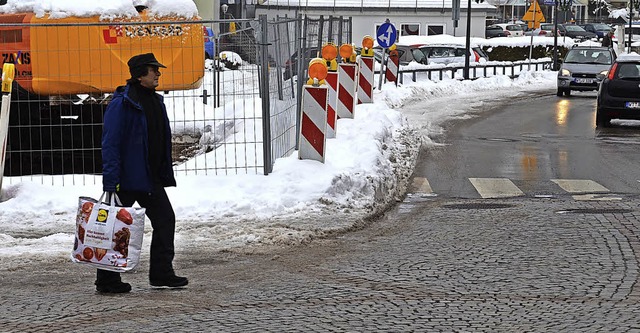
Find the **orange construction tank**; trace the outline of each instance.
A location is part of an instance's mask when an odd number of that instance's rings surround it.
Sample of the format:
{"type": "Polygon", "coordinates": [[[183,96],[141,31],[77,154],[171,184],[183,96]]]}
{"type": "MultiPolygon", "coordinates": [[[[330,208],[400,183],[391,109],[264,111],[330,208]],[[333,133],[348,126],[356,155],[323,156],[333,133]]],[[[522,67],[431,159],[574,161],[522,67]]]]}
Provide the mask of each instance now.
{"type": "Polygon", "coordinates": [[[127,64],[128,59],[136,54],[153,52],[158,60],[168,68],[161,68],[162,76],[158,90],[185,90],[197,88],[201,85],[204,74],[204,43],[202,25],[196,21],[188,21],[176,18],[158,18],[147,16],[144,10],[137,19],[112,21],[100,21],[99,17],[71,17],[59,19],[51,19],[47,16],[38,18],[33,14],[0,14],[0,35],[0,50],[4,63],[14,63],[16,67],[16,82],[23,88],[33,93],[44,95],[103,93],[111,92],[130,77],[127,64]],[[15,26],[7,25],[14,22],[15,26]]]}

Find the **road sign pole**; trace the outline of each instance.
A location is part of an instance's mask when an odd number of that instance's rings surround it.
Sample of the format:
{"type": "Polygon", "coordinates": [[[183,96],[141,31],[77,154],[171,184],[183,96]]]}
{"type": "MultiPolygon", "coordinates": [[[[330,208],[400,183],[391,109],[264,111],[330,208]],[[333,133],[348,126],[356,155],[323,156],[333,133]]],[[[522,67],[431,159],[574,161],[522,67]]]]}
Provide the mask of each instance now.
{"type": "Polygon", "coordinates": [[[469,59],[470,53],[470,45],[471,23],[471,0],[468,0],[467,11],[467,15],[466,38],[466,42],[465,47],[466,51],[465,62],[463,73],[464,79],[467,80],[469,79],[469,69],[470,63],[469,59]]]}

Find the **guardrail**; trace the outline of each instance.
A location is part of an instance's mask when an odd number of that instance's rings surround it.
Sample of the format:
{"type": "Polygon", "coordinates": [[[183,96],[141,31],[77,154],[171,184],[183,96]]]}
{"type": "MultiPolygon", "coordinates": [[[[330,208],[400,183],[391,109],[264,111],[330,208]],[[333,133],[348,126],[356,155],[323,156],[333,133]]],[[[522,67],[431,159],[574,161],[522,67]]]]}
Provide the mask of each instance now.
{"type": "MultiPolygon", "coordinates": [[[[538,71],[552,68],[552,60],[544,59],[530,61],[526,60],[513,62],[496,62],[474,63],[470,66],[469,74],[471,79],[475,79],[483,77],[489,77],[499,75],[507,75],[513,78],[517,77],[522,70],[529,70],[538,71]]],[[[405,68],[408,66],[400,66],[399,73],[399,77],[400,83],[404,83],[404,77],[409,75],[413,83],[417,81],[419,75],[424,73],[429,80],[434,80],[434,72],[436,76],[435,80],[443,80],[445,77],[462,79],[462,73],[464,69],[464,64],[451,64],[447,65],[437,64],[432,65],[425,65],[420,68],[405,68]]],[[[379,69],[374,72],[378,75],[381,73],[379,69]]]]}

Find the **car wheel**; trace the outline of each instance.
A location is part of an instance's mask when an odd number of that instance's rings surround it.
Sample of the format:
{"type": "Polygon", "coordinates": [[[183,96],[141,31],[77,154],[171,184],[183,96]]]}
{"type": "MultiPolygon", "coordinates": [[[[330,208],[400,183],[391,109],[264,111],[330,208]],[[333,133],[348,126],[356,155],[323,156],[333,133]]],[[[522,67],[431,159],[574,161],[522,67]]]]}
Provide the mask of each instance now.
{"type": "Polygon", "coordinates": [[[559,88],[557,90],[557,95],[558,97],[562,97],[563,95],[563,89],[559,88]]]}
{"type": "Polygon", "coordinates": [[[571,96],[571,91],[570,89],[566,89],[565,91],[564,89],[564,93],[567,97],[570,96],[571,96]]]}
{"type": "Polygon", "coordinates": [[[598,110],[596,114],[596,126],[599,127],[609,127],[610,125],[611,118],[604,116],[600,110],[598,110]]]}

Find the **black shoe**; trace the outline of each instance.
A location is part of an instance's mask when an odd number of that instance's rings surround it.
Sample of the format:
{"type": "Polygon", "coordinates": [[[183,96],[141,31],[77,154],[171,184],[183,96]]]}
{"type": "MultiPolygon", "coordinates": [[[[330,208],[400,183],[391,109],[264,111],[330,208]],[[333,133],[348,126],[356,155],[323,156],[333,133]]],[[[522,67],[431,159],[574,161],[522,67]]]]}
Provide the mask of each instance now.
{"type": "Polygon", "coordinates": [[[104,284],[96,284],[96,290],[101,293],[127,293],[131,291],[131,286],[129,283],[119,282],[112,282],[114,283],[104,284]]]}
{"type": "Polygon", "coordinates": [[[182,277],[174,275],[161,278],[150,278],[150,285],[156,287],[165,287],[176,288],[183,287],[188,285],[188,280],[186,277],[182,277]]]}

